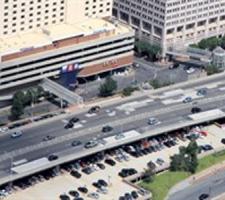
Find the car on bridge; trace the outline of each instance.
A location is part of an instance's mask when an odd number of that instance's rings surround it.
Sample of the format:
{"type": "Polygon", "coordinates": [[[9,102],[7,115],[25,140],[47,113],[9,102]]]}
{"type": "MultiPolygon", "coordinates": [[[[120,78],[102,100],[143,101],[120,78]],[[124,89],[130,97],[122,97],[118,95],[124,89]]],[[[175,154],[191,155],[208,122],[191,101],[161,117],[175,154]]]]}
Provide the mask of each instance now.
{"type": "Polygon", "coordinates": [[[17,138],[22,136],[23,132],[20,130],[17,131],[11,134],[11,138],[17,138]]]}
{"type": "Polygon", "coordinates": [[[192,102],[192,97],[186,97],[183,101],[183,103],[188,103],[192,102]]]}
{"type": "Polygon", "coordinates": [[[157,125],[161,123],[159,120],[153,117],[150,117],[148,120],[148,124],[151,125],[157,125]]]}
{"type": "Polygon", "coordinates": [[[201,200],[205,200],[209,199],[210,195],[205,193],[204,193],[200,195],[198,199],[201,200]]]}
{"type": "Polygon", "coordinates": [[[103,134],[104,133],[109,132],[113,130],[113,127],[106,125],[108,126],[103,126],[102,129],[103,134]]]}
{"type": "Polygon", "coordinates": [[[84,146],[86,148],[92,148],[97,146],[98,145],[98,141],[94,140],[90,140],[92,141],[88,141],[84,146]]]}
{"type": "Polygon", "coordinates": [[[98,113],[100,110],[100,106],[94,106],[90,108],[88,112],[90,114],[98,113]]]}
{"type": "Polygon", "coordinates": [[[201,108],[197,107],[193,107],[191,110],[191,113],[196,114],[194,113],[198,113],[202,111],[201,108]]]}

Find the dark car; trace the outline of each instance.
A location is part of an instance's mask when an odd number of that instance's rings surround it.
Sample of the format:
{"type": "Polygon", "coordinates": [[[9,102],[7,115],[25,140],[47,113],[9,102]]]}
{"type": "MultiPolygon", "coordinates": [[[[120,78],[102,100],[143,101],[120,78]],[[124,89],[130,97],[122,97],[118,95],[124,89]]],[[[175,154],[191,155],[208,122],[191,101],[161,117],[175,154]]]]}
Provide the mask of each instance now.
{"type": "Polygon", "coordinates": [[[93,108],[92,106],[88,112],[89,114],[98,113],[100,110],[100,106],[93,106],[93,108]]]}
{"type": "Polygon", "coordinates": [[[114,129],[112,127],[107,125],[108,126],[104,126],[102,129],[102,133],[103,131],[104,133],[112,131],[114,129]]]}
{"type": "Polygon", "coordinates": [[[74,197],[77,198],[79,197],[79,193],[77,191],[73,190],[72,190],[68,192],[70,193],[69,194],[74,197]]]}
{"type": "Polygon", "coordinates": [[[97,163],[96,165],[101,169],[104,170],[105,169],[105,165],[101,163],[97,163]]]}
{"type": "Polygon", "coordinates": [[[204,193],[199,196],[199,200],[205,200],[209,198],[209,194],[204,193]]]}
{"type": "Polygon", "coordinates": [[[133,199],[131,195],[132,194],[127,193],[126,192],[124,196],[126,200],[132,200],[133,199]]]}
{"type": "Polygon", "coordinates": [[[213,150],[213,147],[211,145],[207,144],[202,147],[204,149],[202,150],[208,151],[213,150]]]}
{"type": "Polygon", "coordinates": [[[70,197],[68,195],[64,194],[63,194],[61,195],[60,196],[60,200],[70,200],[70,197]]]}
{"type": "Polygon", "coordinates": [[[109,165],[114,166],[116,165],[116,162],[114,160],[110,159],[106,159],[105,162],[105,163],[109,165]]]}
{"type": "Polygon", "coordinates": [[[47,141],[52,140],[56,137],[54,136],[48,135],[42,139],[44,140],[42,141],[47,141]]]}
{"type": "Polygon", "coordinates": [[[103,186],[106,187],[108,186],[108,184],[105,180],[101,179],[97,181],[99,182],[98,183],[103,186]]]}
{"type": "Polygon", "coordinates": [[[133,199],[137,199],[138,197],[138,193],[136,191],[132,191],[131,194],[131,195],[133,199]]]}
{"type": "Polygon", "coordinates": [[[225,144],[225,138],[223,138],[222,140],[221,138],[221,143],[224,144],[225,144]]]}
{"type": "Polygon", "coordinates": [[[58,156],[53,154],[49,156],[48,159],[49,161],[53,161],[58,159],[58,156]]]}
{"type": "Polygon", "coordinates": [[[71,143],[71,145],[74,147],[79,146],[83,143],[80,141],[76,141],[76,140],[71,143]]]}
{"type": "Polygon", "coordinates": [[[207,93],[206,89],[200,89],[197,91],[197,95],[200,96],[205,96],[207,93]]]}
{"type": "Polygon", "coordinates": [[[75,123],[79,122],[79,118],[75,117],[72,118],[68,121],[71,123],[75,123]]]}
{"type": "Polygon", "coordinates": [[[80,178],[81,176],[81,175],[78,171],[74,170],[73,169],[70,173],[73,177],[80,178]]]}
{"type": "Polygon", "coordinates": [[[102,185],[98,182],[93,182],[92,185],[97,188],[98,188],[98,189],[102,187],[102,185]]]}
{"type": "Polygon", "coordinates": [[[193,113],[198,113],[202,111],[201,108],[197,107],[193,107],[191,110],[191,113],[195,114],[193,113]]]}
{"type": "Polygon", "coordinates": [[[79,191],[86,194],[87,192],[88,194],[88,189],[85,187],[78,187],[78,191],[79,191]]]}
{"type": "Polygon", "coordinates": [[[70,122],[68,123],[63,127],[66,129],[68,129],[73,128],[74,124],[70,122]]]}

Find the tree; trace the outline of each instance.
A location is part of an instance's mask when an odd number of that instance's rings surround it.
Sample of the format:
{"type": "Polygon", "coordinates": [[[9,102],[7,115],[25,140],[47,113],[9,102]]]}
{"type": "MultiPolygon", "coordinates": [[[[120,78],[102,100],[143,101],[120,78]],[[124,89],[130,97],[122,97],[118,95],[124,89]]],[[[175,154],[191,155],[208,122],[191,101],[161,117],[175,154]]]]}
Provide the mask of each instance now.
{"type": "Polygon", "coordinates": [[[103,97],[111,96],[113,93],[117,88],[117,82],[113,79],[111,77],[107,77],[104,83],[100,85],[99,91],[99,95],[103,97]]]}
{"type": "Polygon", "coordinates": [[[123,96],[130,96],[133,92],[133,90],[134,92],[136,88],[131,87],[128,87],[124,88],[122,92],[123,96]]]}
{"type": "Polygon", "coordinates": [[[155,80],[152,80],[149,82],[151,86],[152,85],[153,88],[156,89],[161,87],[161,85],[158,79],[153,79],[155,80]]]}
{"type": "Polygon", "coordinates": [[[215,67],[217,66],[210,64],[212,65],[208,65],[205,69],[208,76],[216,73],[219,73],[221,71],[217,68],[219,67],[215,67]]]}
{"type": "Polygon", "coordinates": [[[197,157],[198,151],[198,146],[196,142],[197,141],[191,141],[188,145],[187,147],[180,147],[179,150],[179,154],[175,154],[175,155],[171,157],[171,161],[170,166],[171,171],[186,171],[191,173],[195,173],[198,165],[198,161],[197,157]]]}
{"type": "Polygon", "coordinates": [[[13,120],[16,120],[20,118],[20,117],[24,112],[24,96],[23,92],[19,91],[21,92],[17,92],[13,97],[13,103],[11,109],[11,116],[13,120]]]}

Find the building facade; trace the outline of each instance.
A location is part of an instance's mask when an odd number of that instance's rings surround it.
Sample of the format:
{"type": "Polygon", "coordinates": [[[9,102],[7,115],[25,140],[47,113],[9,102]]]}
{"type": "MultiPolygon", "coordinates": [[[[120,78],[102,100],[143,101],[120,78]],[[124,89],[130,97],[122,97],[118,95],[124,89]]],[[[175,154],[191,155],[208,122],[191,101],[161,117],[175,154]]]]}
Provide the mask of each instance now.
{"type": "Polygon", "coordinates": [[[132,64],[133,60],[134,31],[128,26],[117,22],[117,21],[108,19],[111,14],[112,8],[112,4],[111,0],[102,1],[100,0],[42,0],[2,0],[0,4],[2,11],[0,14],[6,17],[1,18],[0,39],[0,90],[39,80],[48,77],[55,77],[59,76],[63,68],[67,67],[77,70],[77,76],[84,77],[93,75],[132,64]],[[14,10],[17,17],[14,23],[14,10]],[[99,19],[103,17],[107,19],[99,19]],[[24,15],[24,22],[22,16],[24,15]]]}
{"type": "Polygon", "coordinates": [[[137,37],[147,40],[151,43],[158,44],[162,47],[164,55],[170,49],[174,48],[178,49],[188,45],[199,41],[204,38],[224,35],[225,31],[225,0],[114,0],[113,15],[118,19],[132,26],[136,31],[137,37]]]}
{"type": "Polygon", "coordinates": [[[112,8],[112,0],[104,0],[106,1],[98,0],[0,0],[0,37],[8,35],[15,35],[19,33],[27,32],[36,30],[47,27],[50,25],[66,23],[73,24],[91,17],[99,17],[99,18],[111,16],[112,8]]]}

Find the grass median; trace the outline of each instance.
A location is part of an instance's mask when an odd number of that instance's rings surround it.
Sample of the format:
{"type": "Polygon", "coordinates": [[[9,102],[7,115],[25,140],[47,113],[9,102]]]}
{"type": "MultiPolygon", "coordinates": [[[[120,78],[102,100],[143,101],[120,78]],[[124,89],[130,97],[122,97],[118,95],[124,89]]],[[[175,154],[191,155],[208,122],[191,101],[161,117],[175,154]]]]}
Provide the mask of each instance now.
{"type": "MultiPolygon", "coordinates": [[[[151,191],[153,196],[153,200],[164,200],[168,193],[171,188],[178,183],[192,175],[192,174],[185,172],[176,172],[166,171],[164,172],[159,174],[155,176],[154,181],[151,183],[141,182],[140,185],[141,186],[150,191],[151,191]]],[[[199,164],[197,169],[197,173],[202,171],[208,168],[225,160],[225,152],[223,149],[223,151],[212,154],[199,159],[199,164]]]]}

